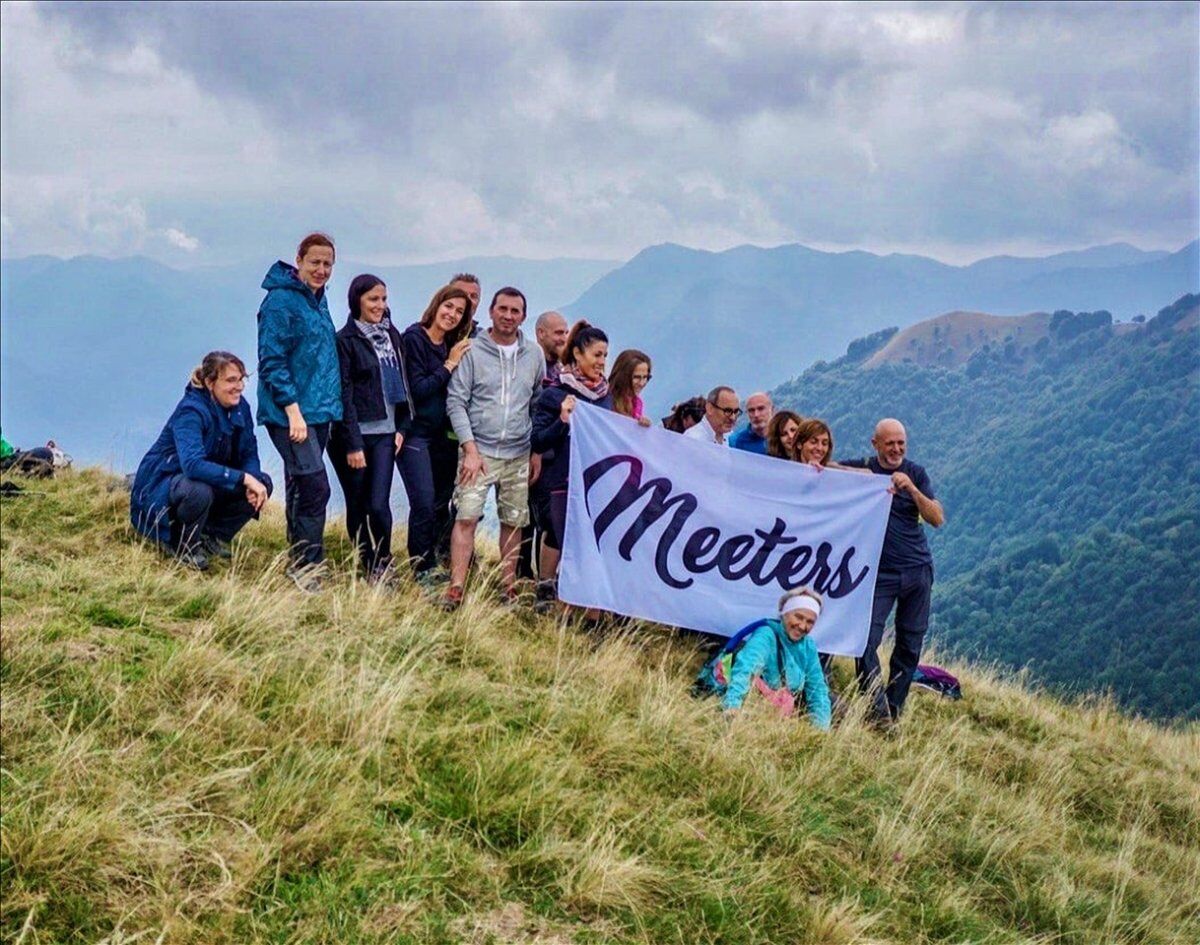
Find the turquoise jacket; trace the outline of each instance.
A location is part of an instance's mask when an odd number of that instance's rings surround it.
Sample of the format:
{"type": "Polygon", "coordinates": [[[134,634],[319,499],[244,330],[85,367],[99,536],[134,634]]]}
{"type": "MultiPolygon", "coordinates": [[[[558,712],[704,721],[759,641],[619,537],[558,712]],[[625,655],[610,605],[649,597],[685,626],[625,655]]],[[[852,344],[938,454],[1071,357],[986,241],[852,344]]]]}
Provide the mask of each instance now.
{"type": "Polygon", "coordinates": [[[751,634],[733,660],[731,676],[722,701],[723,709],[739,709],[750,690],[754,676],[760,676],[768,687],[776,690],[782,686],[779,670],[781,652],[788,686],[794,694],[803,693],[810,720],[820,730],[829,730],[831,722],[831,710],[828,690],[815,645],[808,635],[795,644],[788,638],[780,620],[774,619],[751,634]]]}
{"type": "Polygon", "coordinates": [[[272,266],[261,285],[268,292],[258,311],[258,396],[257,419],[259,424],[288,426],[284,408],[291,403],[297,403],[306,422],[312,424],[342,420],[341,380],[335,333],[323,289],[319,296],[300,280],[296,268],[280,260],[272,266]]]}

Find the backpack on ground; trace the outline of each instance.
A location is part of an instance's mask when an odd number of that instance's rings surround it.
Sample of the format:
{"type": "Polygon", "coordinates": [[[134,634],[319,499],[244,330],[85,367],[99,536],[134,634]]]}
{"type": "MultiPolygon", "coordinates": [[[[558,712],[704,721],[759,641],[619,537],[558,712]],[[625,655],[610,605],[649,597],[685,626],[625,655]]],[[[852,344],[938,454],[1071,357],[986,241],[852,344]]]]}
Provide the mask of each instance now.
{"type": "Polygon", "coordinates": [[[943,668],[932,665],[924,664],[918,666],[913,675],[912,685],[934,692],[940,695],[953,700],[961,699],[963,694],[958,678],[943,668]]]}

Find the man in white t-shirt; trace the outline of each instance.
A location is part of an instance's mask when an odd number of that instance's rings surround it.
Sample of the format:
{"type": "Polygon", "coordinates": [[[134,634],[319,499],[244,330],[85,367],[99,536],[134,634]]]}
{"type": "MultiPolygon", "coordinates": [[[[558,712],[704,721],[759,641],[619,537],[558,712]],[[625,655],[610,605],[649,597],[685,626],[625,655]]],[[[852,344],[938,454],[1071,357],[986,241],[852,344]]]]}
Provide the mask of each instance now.
{"type": "Polygon", "coordinates": [[[733,428],[742,412],[738,396],[734,390],[727,386],[719,386],[710,391],[706,399],[705,416],[701,421],[684,432],[683,436],[723,446],[728,446],[728,435],[733,428]]]}

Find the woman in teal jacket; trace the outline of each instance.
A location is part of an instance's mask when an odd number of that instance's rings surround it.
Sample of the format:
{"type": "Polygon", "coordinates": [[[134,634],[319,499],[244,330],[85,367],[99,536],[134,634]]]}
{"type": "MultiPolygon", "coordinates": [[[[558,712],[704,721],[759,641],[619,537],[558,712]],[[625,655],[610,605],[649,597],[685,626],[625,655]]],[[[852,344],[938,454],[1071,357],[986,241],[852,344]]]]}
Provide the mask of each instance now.
{"type": "Polygon", "coordinates": [[[332,423],[342,419],[341,375],[334,328],[324,292],[336,257],[331,238],[315,232],[300,242],[294,267],[280,260],[269,270],[261,286],[268,292],[258,311],[259,390],[257,420],[265,426],[284,463],[287,530],[291,562],[289,573],[303,591],[320,589],[318,567],[324,559],[323,534],[330,487],[323,459],[332,423]]]}
{"type": "Polygon", "coordinates": [[[763,626],[752,632],[734,656],[722,702],[723,710],[735,711],[741,707],[757,677],[771,690],[777,691],[785,688],[795,695],[803,694],[809,718],[817,729],[828,730],[832,721],[828,689],[815,645],[808,636],[821,612],[822,600],[818,593],[807,588],[789,591],[781,599],[779,605],[780,618],[766,621],[763,626]]]}

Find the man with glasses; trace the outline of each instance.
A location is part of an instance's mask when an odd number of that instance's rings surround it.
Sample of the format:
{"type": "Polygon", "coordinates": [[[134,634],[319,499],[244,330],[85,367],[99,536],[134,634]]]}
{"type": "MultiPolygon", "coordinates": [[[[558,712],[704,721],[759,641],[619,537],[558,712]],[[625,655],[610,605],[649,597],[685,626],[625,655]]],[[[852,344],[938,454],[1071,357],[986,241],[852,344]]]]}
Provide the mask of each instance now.
{"type": "Polygon", "coordinates": [[[722,446],[728,446],[728,435],[733,428],[742,412],[738,396],[734,390],[727,386],[718,386],[709,393],[706,399],[704,418],[682,434],[687,437],[722,446]]]}

